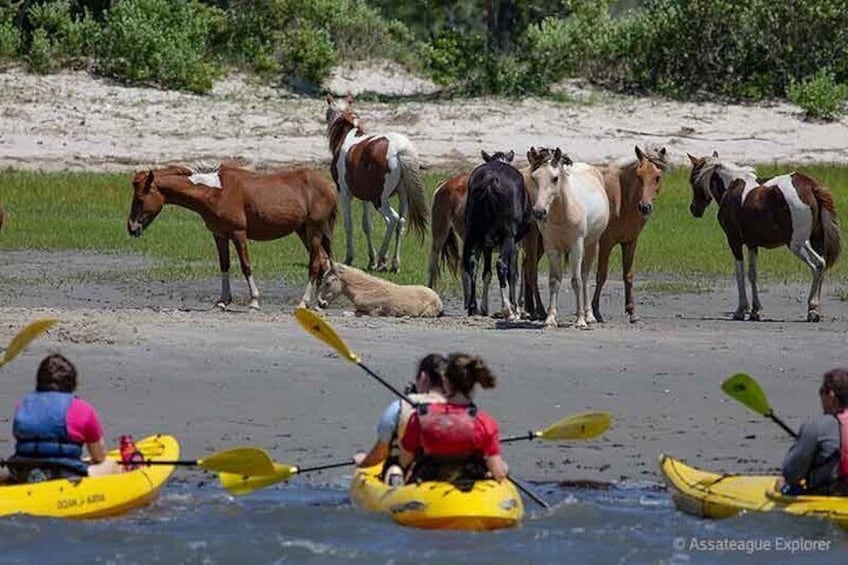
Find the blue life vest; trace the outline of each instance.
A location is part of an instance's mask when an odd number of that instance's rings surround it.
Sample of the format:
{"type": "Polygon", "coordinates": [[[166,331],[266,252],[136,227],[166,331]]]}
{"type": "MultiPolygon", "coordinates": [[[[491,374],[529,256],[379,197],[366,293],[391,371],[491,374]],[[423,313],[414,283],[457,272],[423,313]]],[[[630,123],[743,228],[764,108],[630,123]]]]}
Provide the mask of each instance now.
{"type": "Polygon", "coordinates": [[[34,392],[26,395],[22,400],[15,414],[13,424],[13,433],[16,439],[15,458],[43,461],[48,464],[65,467],[81,475],[87,475],[87,465],[81,461],[83,443],[74,441],[69,438],[67,427],[67,414],[74,397],[72,393],[52,392],[34,392]]]}

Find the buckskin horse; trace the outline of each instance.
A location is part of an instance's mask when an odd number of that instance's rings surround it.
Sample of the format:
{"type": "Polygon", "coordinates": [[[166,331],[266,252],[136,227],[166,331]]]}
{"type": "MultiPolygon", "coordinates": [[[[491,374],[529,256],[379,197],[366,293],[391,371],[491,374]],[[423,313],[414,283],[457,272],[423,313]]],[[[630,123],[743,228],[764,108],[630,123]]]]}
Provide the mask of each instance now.
{"type": "Polygon", "coordinates": [[[530,202],[524,183],[524,176],[510,164],[514,156],[514,152],[505,153],[497,152],[490,156],[483,150],[482,155],[484,163],[475,168],[469,176],[462,255],[464,306],[470,316],[478,313],[475,284],[477,262],[482,253],[484,261],[482,298],[479,313],[488,316],[488,289],[491,279],[491,256],[494,248],[498,247],[498,258],[496,266],[501,294],[504,319],[511,321],[518,319],[516,304],[517,260],[517,244],[526,234],[532,222],[530,202]]]}
{"type": "Polygon", "coordinates": [[[718,219],[735,260],[735,276],[738,292],[738,306],[733,315],[733,320],[743,320],[749,312],[749,320],[760,320],[762,307],[758,296],[757,277],[757,258],[759,246],[768,249],[785,245],[811,269],[812,281],[808,299],[807,321],[818,322],[820,318],[821,289],[825,270],[835,264],[841,251],[841,239],[833,196],[821,182],[800,172],[793,172],[765,180],[759,179],[753,167],[743,167],[721,159],[715,151],[712,156],[700,157],[688,156],[692,165],[690,176],[692,195],[690,211],[694,217],[700,218],[711,201],[715,200],[719,206],[718,219]],[[748,276],[752,290],[752,303],[750,311],[746,293],[743,247],[748,247],[748,276]]]}
{"type": "Polygon", "coordinates": [[[346,264],[352,264],[354,257],[351,210],[352,197],[363,200],[362,225],[367,241],[369,258],[368,269],[384,270],[390,267],[386,263],[391,237],[395,234],[395,247],[390,269],[395,272],[399,270],[402,237],[406,230],[407,215],[411,226],[423,241],[426,232],[428,212],[425,191],[420,175],[417,153],[409,138],[397,133],[366,135],[359,116],[353,109],[353,98],[349,94],[340,102],[328,95],[326,117],[329,145],[332,156],[331,172],[339,190],[346,235],[346,264]],[[379,210],[387,224],[386,232],[376,258],[372,241],[369,203],[379,210]],[[390,198],[397,193],[399,202],[398,212],[390,205],[390,198]]]}
{"type": "Polygon", "coordinates": [[[592,301],[592,310],[597,322],[604,322],[600,309],[600,296],[607,278],[610,254],[616,245],[622,245],[622,272],[625,294],[625,310],[632,324],[638,321],[633,294],[634,262],[638,238],[653,210],[653,201],[661,192],[663,172],[668,168],[666,148],[649,146],[644,151],[636,145],[635,150],[636,158],[613,163],[606,167],[600,167],[604,178],[605,187],[610,203],[610,220],[600,240],[595,290],[592,301]]]}
{"type": "Polygon", "coordinates": [[[527,155],[531,168],[531,177],[536,190],[536,195],[533,212],[543,238],[545,253],[549,260],[549,287],[550,299],[545,326],[556,326],[558,294],[562,278],[563,259],[567,256],[571,267],[571,281],[576,300],[576,327],[583,328],[596,321],[588,306],[588,278],[598,251],[599,241],[609,222],[609,202],[604,186],[603,177],[598,169],[586,163],[575,163],[558,148],[554,149],[543,148],[536,150],[532,146],[527,155]]]}
{"type": "Polygon", "coordinates": [[[254,281],[247,246],[247,240],[274,240],[296,232],[309,254],[308,281],[301,305],[310,306],[315,303],[318,283],[332,256],[331,246],[337,203],[337,192],[329,179],[308,167],[263,175],[224,163],[214,174],[197,175],[189,168],[177,166],[137,173],[133,180],[133,195],[127,226],[130,235],[140,237],[166,204],[177,205],[197,212],[213,235],[218,253],[222,285],[218,307],[226,308],[232,301],[229,276],[230,262],[228,243],[232,241],[250,290],[252,309],[259,309],[259,291],[254,281]]]}

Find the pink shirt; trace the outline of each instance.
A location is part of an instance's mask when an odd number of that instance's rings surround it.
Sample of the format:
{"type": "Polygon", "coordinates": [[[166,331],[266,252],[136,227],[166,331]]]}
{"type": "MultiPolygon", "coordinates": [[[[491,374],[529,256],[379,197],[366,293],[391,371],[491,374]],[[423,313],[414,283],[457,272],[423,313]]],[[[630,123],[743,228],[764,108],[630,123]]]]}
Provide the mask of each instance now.
{"type": "Polygon", "coordinates": [[[103,438],[103,430],[96,410],[87,402],[78,398],[74,398],[69,407],[66,418],[66,423],[69,439],[84,443],[95,443],[99,441],[103,438]]]}

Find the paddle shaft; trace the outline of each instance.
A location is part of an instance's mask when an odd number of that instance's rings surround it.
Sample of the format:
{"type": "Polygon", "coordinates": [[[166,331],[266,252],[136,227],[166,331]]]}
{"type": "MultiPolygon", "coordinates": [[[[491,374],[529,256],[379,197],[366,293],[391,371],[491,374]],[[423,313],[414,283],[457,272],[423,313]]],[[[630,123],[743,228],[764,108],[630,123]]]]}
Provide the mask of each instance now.
{"type": "Polygon", "coordinates": [[[353,466],[355,464],[353,460],[348,460],[348,461],[309,467],[297,467],[297,473],[300,474],[310,472],[343,467],[349,466],[353,466]]]}
{"type": "Polygon", "coordinates": [[[371,376],[396,395],[413,407],[417,407],[418,403],[414,402],[407,396],[393,386],[373,371],[360,361],[355,362],[371,376]]]}
{"type": "Polygon", "coordinates": [[[528,488],[524,486],[519,482],[512,477],[507,476],[508,480],[514,484],[517,488],[535,502],[544,508],[549,510],[551,507],[549,503],[537,495],[528,488]]]}
{"type": "Polygon", "coordinates": [[[534,431],[528,431],[526,434],[516,435],[500,439],[500,443],[510,443],[520,441],[527,441],[536,439],[538,437],[534,431]]]}
{"type": "Polygon", "coordinates": [[[797,438],[798,434],[795,431],[788,427],[788,425],[779,418],[771,411],[770,411],[765,415],[777,424],[793,438],[797,438]]]}

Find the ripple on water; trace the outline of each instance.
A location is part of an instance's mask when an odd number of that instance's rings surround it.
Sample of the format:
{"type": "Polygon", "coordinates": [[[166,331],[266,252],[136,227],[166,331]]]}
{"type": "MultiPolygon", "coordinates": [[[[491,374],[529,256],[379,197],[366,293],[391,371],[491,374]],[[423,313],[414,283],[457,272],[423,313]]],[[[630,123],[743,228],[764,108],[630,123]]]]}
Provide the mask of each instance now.
{"type": "Polygon", "coordinates": [[[117,519],[77,522],[19,517],[0,520],[0,539],[4,539],[2,563],[121,563],[311,563],[489,563],[708,563],[748,562],[765,558],[772,562],[844,563],[848,547],[844,533],[830,523],[781,515],[746,515],[721,522],[699,520],[676,512],[667,494],[653,487],[598,490],[539,485],[539,491],[555,505],[551,512],[535,509],[527,500],[527,518],[517,529],[485,533],[437,532],[400,528],[386,516],[366,513],[349,505],[346,491],[342,485],[318,485],[297,481],[282,487],[263,490],[246,497],[232,498],[210,484],[201,488],[184,483],[169,485],[155,504],[117,519]],[[775,540],[780,536],[830,541],[829,552],[786,553],[708,552],[690,548],[694,540],[775,540]]]}

